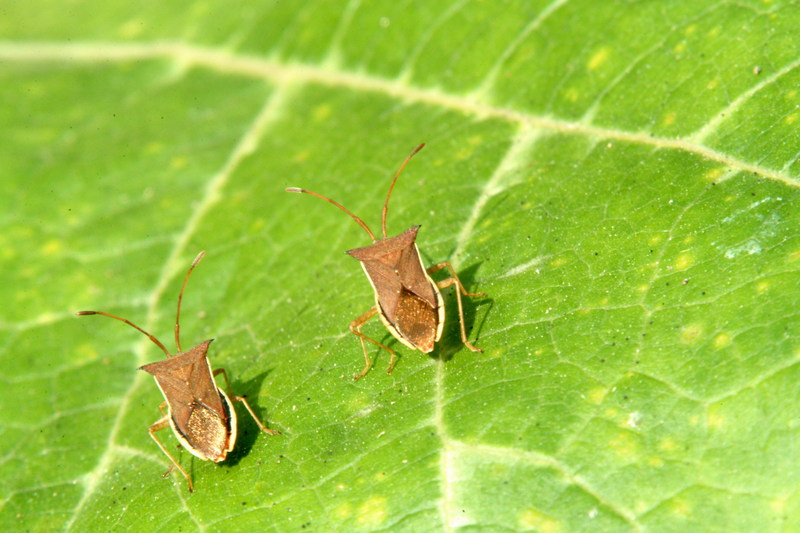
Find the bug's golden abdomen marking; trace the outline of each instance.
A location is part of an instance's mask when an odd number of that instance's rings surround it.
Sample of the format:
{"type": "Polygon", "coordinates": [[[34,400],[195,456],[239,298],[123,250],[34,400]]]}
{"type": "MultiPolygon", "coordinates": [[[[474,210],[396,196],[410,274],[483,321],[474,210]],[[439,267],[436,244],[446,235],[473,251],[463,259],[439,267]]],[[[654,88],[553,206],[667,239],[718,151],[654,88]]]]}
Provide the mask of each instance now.
{"type": "Polygon", "coordinates": [[[431,307],[429,303],[412,292],[402,289],[398,301],[396,311],[396,326],[399,332],[422,351],[428,353],[432,351],[436,337],[438,327],[438,318],[437,311],[431,307]]]}
{"type": "Polygon", "coordinates": [[[186,434],[187,440],[193,444],[195,448],[212,461],[218,462],[224,459],[227,453],[228,436],[229,432],[224,420],[219,417],[214,411],[203,406],[195,406],[188,418],[186,425],[187,430],[186,434]]]}

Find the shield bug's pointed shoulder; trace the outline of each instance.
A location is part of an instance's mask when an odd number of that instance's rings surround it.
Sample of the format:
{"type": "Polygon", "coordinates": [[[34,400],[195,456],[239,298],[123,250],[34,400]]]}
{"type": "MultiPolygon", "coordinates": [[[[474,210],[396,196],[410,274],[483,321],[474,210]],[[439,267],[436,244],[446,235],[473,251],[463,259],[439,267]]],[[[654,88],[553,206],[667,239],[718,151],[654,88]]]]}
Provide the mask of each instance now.
{"type": "Polygon", "coordinates": [[[445,314],[440,289],[455,284],[459,313],[461,337],[466,347],[473,351],[482,351],[468,342],[463,322],[462,295],[483,297],[483,293],[467,293],[451,265],[445,261],[425,270],[415,239],[420,226],[415,226],[394,237],[387,237],[386,220],[389,199],[398,178],[409,161],[425,145],[420,143],[405,160],[395,174],[388,191],[382,210],[382,239],[378,239],[369,227],[358,217],[336,201],[315,192],[293,187],[287,188],[287,192],[306,193],[323,199],[333,204],[351,216],[368,234],[373,241],[372,245],[348,251],[348,254],[360,261],[374,291],[376,305],[350,323],[350,331],[360,339],[365,359],[365,367],[354,379],[359,379],[369,370],[371,363],[366,350],[365,340],[391,353],[391,359],[387,373],[391,373],[395,362],[395,351],[362,333],[361,328],[368,320],[377,314],[393,336],[407,347],[429,353],[441,336],[445,314]],[[437,283],[432,280],[429,274],[448,267],[453,277],[437,283]]]}
{"type": "Polygon", "coordinates": [[[179,318],[183,293],[192,271],[202,258],[205,252],[200,252],[186,274],[178,299],[175,327],[175,339],[179,354],[173,356],[159,340],[128,320],[101,311],[81,311],[78,315],[102,315],[122,321],[149,337],[166,355],[167,359],[144,365],[139,369],[152,374],[165,399],[168,413],[149,427],[149,434],[187,481],[189,491],[193,492],[193,484],[188,474],[172,456],[156,436],[155,432],[170,426],[181,444],[191,453],[201,459],[217,462],[223,461],[229,452],[233,450],[237,436],[237,418],[230,399],[242,402],[261,429],[274,435],[280,432],[267,429],[255,415],[245,397],[226,394],[224,390],[216,385],[214,376],[222,374],[230,391],[230,385],[225,369],[212,370],[207,354],[211,340],[205,341],[185,352],[181,351],[179,318]]]}

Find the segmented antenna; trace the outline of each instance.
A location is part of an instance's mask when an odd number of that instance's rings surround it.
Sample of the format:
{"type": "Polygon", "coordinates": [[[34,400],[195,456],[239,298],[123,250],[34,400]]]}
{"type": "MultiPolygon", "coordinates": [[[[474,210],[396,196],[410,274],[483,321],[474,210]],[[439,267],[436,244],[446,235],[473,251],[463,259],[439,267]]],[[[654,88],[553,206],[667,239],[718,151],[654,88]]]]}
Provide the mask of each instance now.
{"type": "Polygon", "coordinates": [[[295,187],[289,187],[284,190],[291,193],[306,193],[328,201],[338,207],[349,215],[368,233],[373,242],[377,240],[371,229],[364,223],[362,219],[334,200],[315,192],[295,187]]]}
{"type": "Polygon", "coordinates": [[[90,315],[101,315],[121,321],[136,329],[145,335],[154,343],[169,357],[171,357],[171,355],[162,343],[156,338],[138,326],[126,319],[100,311],[80,311],[75,314],[79,316],[90,315]]]}
{"type": "Polygon", "coordinates": [[[196,257],[189,268],[185,277],[183,283],[178,299],[175,328],[175,340],[178,351],[178,353],[182,353],[179,337],[180,328],[179,321],[182,299],[185,288],[191,274],[196,265],[201,261],[205,254],[205,251],[201,251],[196,257]]]}
{"type": "Polygon", "coordinates": [[[415,148],[405,160],[397,171],[389,188],[382,211],[382,233],[384,238],[387,238],[386,221],[388,207],[388,203],[395,184],[398,178],[411,158],[425,146],[424,142],[415,148]]]}

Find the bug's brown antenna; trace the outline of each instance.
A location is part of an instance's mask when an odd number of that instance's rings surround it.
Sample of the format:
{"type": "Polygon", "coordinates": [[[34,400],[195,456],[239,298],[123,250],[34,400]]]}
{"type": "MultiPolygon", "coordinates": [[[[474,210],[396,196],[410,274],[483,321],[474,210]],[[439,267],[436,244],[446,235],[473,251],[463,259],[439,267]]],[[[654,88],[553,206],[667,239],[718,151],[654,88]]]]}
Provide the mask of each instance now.
{"type": "MultiPolygon", "coordinates": [[[[295,187],[288,187],[284,191],[294,193],[306,193],[328,201],[338,207],[352,217],[369,235],[373,242],[377,241],[377,240],[374,234],[366,224],[359,217],[337,202],[332,199],[315,192],[295,187]]],[[[385,237],[385,230],[384,235],[385,237]]]]}
{"type": "Polygon", "coordinates": [[[388,203],[395,184],[398,178],[411,158],[425,146],[425,143],[422,143],[413,150],[407,157],[398,170],[395,175],[388,191],[382,211],[382,230],[383,238],[387,238],[386,221],[388,207],[388,203]]]}
{"type": "Polygon", "coordinates": [[[80,311],[75,314],[79,316],[90,315],[101,315],[121,321],[131,326],[145,335],[160,348],[169,358],[171,355],[162,343],[156,338],[138,326],[126,319],[107,313],[99,311],[80,311]]]}
{"type": "Polygon", "coordinates": [[[180,330],[179,321],[182,299],[183,294],[187,283],[192,272],[195,267],[201,260],[205,254],[205,251],[201,251],[196,257],[187,272],[180,292],[178,298],[175,328],[175,339],[178,353],[182,353],[182,349],[180,344],[179,335],[180,330]]]}

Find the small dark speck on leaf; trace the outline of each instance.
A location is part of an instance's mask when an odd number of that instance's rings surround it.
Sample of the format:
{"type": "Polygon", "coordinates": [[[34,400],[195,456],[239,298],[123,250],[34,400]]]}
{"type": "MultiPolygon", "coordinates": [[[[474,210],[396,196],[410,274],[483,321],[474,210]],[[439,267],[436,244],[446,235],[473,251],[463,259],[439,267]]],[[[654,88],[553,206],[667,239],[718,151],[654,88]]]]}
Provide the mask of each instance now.
{"type": "Polygon", "coordinates": [[[687,285],[689,283],[689,279],[687,278],[685,279],[683,279],[681,283],[683,284],[681,285],[687,285]]]}

